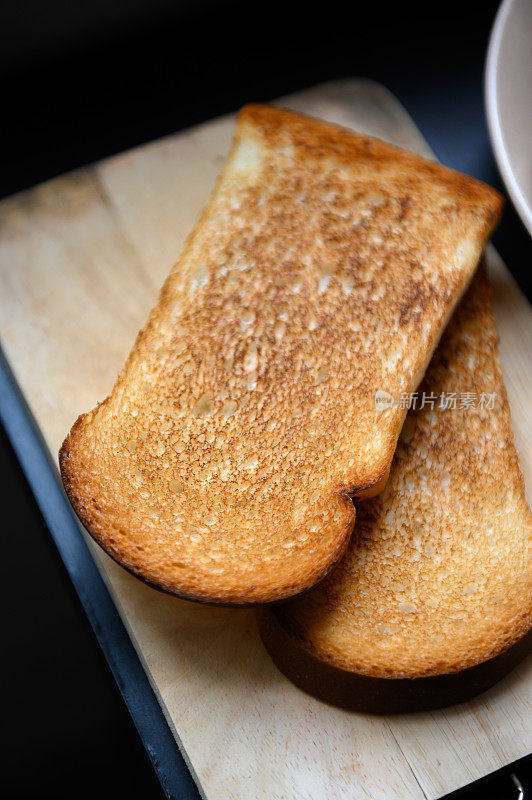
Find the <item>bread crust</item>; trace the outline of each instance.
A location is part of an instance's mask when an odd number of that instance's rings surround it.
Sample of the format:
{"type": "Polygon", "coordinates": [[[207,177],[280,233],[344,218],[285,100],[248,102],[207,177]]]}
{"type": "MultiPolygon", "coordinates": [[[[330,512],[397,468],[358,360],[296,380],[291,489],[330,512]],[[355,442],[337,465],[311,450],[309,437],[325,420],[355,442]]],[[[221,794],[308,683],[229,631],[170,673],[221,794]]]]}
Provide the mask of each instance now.
{"type": "Polygon", "coordinates": [[[509,409],[500,365],[488,278],[483,264],[445,333],[421,386],[428,396],[452,398],[452,392],[493,399],[493,406],[438,409],[429,406],[407,417],[385,492],[370,502],[358,504],[357,541],[350,544],[344,558],[318,587],[279,608],[265,611],[261,619],[262,638],[280,669],[296,684],[323,699],[349,707],[378,712],[416,710],[460,702],[490,687],[530,651],[532,618],[532,514],[526,502],[524,485],[515,449],[509,409]]]}
{"type": "Polygon", "coordinates": [[[501,215],[502,200],[494,190],[472,179],[380,142],[291,112],[249,105],[239,115],[233,148],[208,205],[171,274],[110,395],[99,407],[79,418],[60,450],[60,467],[66,491],[83,525],[112,558],[149,584],[187,599],[226,604],[275,602],[293,596],[320,581],[344,551],[354,525],[355,509],[349,498],[371,496],[384,487],[405,411],[394,407],[378,417],[373,402],[376,389],[412,391],[421,378],[443,328],[470,279],[484,243],[501,215]]]}
{"type": "Polygon", "coordinates": [[[529,654],[532,648],[532,629],[528,631],[521,639],[492,658],[456,672],[416,678],[381,678],[341,669],[314,656],[305,648],[280,624],[275,614],[266,609],[262,609],[257,612],[261,637],[266,649],[279,670],[303,691],[325,702],[348,710],[376,714],[387,714],[408,713],[432,710],[467,701],[489,689],[501,680],[529,654]]]}

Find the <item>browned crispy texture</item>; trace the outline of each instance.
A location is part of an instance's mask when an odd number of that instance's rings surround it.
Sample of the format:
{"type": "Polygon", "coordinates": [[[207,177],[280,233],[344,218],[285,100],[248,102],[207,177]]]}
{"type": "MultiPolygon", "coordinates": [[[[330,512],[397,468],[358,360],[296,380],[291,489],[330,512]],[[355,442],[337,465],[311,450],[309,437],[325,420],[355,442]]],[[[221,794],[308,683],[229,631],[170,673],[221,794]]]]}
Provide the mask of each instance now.
{"type": "Polygon", "coordinates": [[[197,600],[234,604],[275,601],[295,594],[319,581],[344,551],[355,521],[351,496],[375,495],[385,484],[404,413],[400,408],[377,413],[373,401],[377,390],[410,391],[417,385],[452,309],[468,283],[483,245],[500,216],[501,198],[494,190],[469,178],[378,141],[295,113],[250,105],[240,113],[233,148],[210,201],[134,347],[110,397],[76,422],[60,453],[61,472],[68,495],[86,528],[110,555],[137,576],[166,591],[197,600]]]}
{"type": "Polygon", "coordinates": [[[261,624],[266,645],[283,671],[299,685],[325,699],[353,708],[376,711],[398,711],[437,706],[464,699],[490,686],[530,650],[532,615],[532,515],[526,503],[500,365],[488,280],[482,268],[446,330],[425,377],[421,391],[438,399],[406,417],[386,489],[376,498],[357,505],[357,537],[352,540],[343,559],[317,588],[265,614],[261,624]],[[454,392],[458,408],[440,409],[442,392],[452,405],[454,392]]]}

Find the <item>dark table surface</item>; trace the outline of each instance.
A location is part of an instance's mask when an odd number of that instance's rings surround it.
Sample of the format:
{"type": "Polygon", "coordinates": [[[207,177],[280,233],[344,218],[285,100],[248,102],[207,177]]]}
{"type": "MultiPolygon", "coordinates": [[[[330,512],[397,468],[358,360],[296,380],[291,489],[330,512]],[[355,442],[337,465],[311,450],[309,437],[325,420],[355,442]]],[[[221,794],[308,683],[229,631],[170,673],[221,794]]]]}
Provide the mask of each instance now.
{"type": "MultiPolygon", "coordinates": [[[[92,161],[237,108],[249,100],[265,101],[328,79],[356,76],[380,80],[403,102],[441,161],[501,187],[489,144],[483,109],[483,71],[487,42],[497,3],[487,0],[482,6],[450,0],[444,6],[418,2],[394,5],[353,3],[348,9],[335,1],[316,6],[274,1],[266,5],[239,2],[147,0],[108,3],[102,0],[82,1],[68,5],[60,0],[26,0],[6,6],[1,31],[0,65],[3,113],[0,196],[5,196],[92,161]]],[[[5,434],[0,435],[0,474],[4,500],[2,610],[5,654],[3,664],[6,734],[1,746],[7,762],[0,779],[10,796],[98,797],[163,795],[138,735],[5,434]]],[[[510,204],[494,242],[525,293],[532,300],[531,241],[510,204]]],[[[517,798],[517,792],[505,770],[459,796],[517,798]]],[[[526,789],[532,793],[532,768],[529,758],[514,766],[526,789]]]]}

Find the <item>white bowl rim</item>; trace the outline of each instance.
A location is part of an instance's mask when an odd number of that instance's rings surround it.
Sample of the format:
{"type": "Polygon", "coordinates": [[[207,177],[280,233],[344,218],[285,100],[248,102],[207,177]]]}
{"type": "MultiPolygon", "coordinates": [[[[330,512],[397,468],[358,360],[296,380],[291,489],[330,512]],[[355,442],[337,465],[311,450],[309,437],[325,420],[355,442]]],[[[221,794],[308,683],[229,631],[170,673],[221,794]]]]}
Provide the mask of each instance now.
{"type": "Polygon", "coordinates": [[[512,167],[511,161],[505,145],[501,124],[498,106],[497,85],[497,69],[500,53],[501,44],[507,20],[515,0],[503,0],[497,14],[490,38],[486,63],[485,76],[485,98],[487,110],[488,127],[497,163],[511,198],[528,230],[532,236],[532,209],[529,205],[520,187],[512,167]]]}

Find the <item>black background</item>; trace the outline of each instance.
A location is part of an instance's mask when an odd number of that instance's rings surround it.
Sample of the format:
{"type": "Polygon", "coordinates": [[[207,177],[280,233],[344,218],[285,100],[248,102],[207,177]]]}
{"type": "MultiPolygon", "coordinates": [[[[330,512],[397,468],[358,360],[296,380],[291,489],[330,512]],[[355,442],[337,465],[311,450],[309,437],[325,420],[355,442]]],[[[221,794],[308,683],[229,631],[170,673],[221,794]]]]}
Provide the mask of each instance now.
{"type": "MultiPolygon", "coordinates": [[[[4,196],[94,160],[232,110],[251,100],[264,101],[329,79],[353,76],[371,77],[386,84],[409,107],[422,97],[432,104],[434,125],[457,124],[456,143],[460,142],[460,124],[484,126],[482,100],[485,52],[497,2],[395,3],[269,3],[166,0],[78,0],[21,0],[3,5],[0,15],[1,155],[0,196],[4,196]],[[466,94],[474,99],[456,124],[456,103],[466,94]]],[[[6,701],[2,749],[7,764],[0,778],[10,796],[99,797],[158,797],[162,795],[140,742],[6,438],[0,438],[0,473],[3,497],[3,537],[2,623],[4,636],[3,691],[6,701]]],[[[532,297],[531,243],[511,206],[494,240],[526,293],[532,297]]],[[[498,787],[478,789],[474,796],[514,797],[506,776],[498,776],[498,787]]],[[[488,150],[479,152],[478,173],[501,185],[488,150]]],[[[459,152],[449,152],[448,162],[459,167],[459,152]]],[[[530,767],[520,766],[520,776],[529,781],[530,767]]]]}

